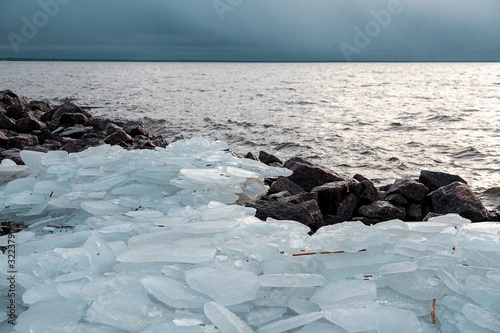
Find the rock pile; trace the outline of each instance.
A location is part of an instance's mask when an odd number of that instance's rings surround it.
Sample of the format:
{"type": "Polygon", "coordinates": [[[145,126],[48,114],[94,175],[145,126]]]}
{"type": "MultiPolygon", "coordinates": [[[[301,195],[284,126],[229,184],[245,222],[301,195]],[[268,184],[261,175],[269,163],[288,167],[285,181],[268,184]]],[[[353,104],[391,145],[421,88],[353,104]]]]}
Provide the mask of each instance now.
{"type": "Polygon", "coordinates": [[[54,150],[64,150],[68,152],[77,152],[82,151],[89,147],[99,146],[103,144],[119,145],[128,149],[153,149],[158,146],[165,147],[168,143],[160,136],[151,136],[140,121],[120,122],[96,118],[88,111],[70,102],[57,106],[53,106],[44,101],[30,101],[25,97],[20,97],[9,90],[0,91],[0,161],[4,159],[10,159],[19,164],[24,164],[19,156],[20,150],[31,150],[43,152],[54,150]]]}
{"type": "MultiPolygon", "coordinates": [[[[314,231],[325,225],[329,225],[345,221],[360,221],[368,225],[394,219],[406,221],[425,221],[432,217],[454,213],[475,222],[482,221],[500,221],[499,214],[500,206],[490,211],[485,208],[477,196],[461,177],[441,172],[423,170],[417,180],[409,178],[398,179],[394,183],[379,187],[363,175],[356,175],[351,178],[337,173],[324,167],[299,157],[294,157],[283,163],[278,158],[262,151],[259,156],[265,156],[264,163],[275,166],[283,166],[293,171],[292,176],[266,180],[270,188],[267,195],[257,201],[246,205],[257,209],[256,216],[264,220],[268,217],[281,220],[297,220],[307,225],[314,231]]],[[[244,157],[259,160],[254,154],[250,153],[244,157]]]]}

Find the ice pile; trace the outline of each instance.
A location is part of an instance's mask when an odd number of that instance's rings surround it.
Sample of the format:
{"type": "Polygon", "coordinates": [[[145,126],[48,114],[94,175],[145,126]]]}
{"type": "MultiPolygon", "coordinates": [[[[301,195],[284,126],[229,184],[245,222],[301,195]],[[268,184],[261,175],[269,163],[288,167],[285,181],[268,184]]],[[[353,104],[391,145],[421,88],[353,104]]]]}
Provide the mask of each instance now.
{"type": "MultiPolygon", "coordinates": [[[[39,332],[345,332],[500,332],[500,223],[472,223],[454,214],[436,218],[428,222],[410,223],[394,220],[368,227],[357,221],[323,227],[310,237],[308,227],[293,221],[261,221],[254,217],[255,210],[235,204],[255,199],[265,193],[264,177],[288,176],[290,171],[232,156],[224,143],[198,138],[154,150],[127,151],[118,147],[102,146],[74,154],[22,152],[23,161],[35,172],[28,177],[11,181],[0,189],[0,219],[30,225],[27,229],[15,235],[16,247],[15,277],[17,326],[8,323],[10,277],[7,253],[0,257],[0,331],[39,332]]],[[[0,246],[7,246],[7,235],[0,238],[0,246]]]]}

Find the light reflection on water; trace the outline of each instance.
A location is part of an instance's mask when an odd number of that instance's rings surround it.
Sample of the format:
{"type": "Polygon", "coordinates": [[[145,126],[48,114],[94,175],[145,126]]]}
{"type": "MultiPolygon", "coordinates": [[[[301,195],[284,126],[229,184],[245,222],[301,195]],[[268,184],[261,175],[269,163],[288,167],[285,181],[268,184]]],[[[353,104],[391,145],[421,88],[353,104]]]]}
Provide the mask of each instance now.
{"type": "Polygon", "coordinates": [[[2,62],[0,68],[2,87],[32,98],[47,98],[53,101],[65,97],[73,98],[78,105],[105,106],[95,112],[111,117],[143,119],[155,132],[165,134],[168,139],[183,133],[185,137],[202,135],[227,141],[236,153],[264,150],[275,153],[284,159],[299,154],[346,174],[361,173],[382,185],[404,175],[417,176],[421,168],[459,174],[471,184],[490,208],[500,203],[500,194],[484,192],[500,185],[500,63],[465,64],[461,63],[301,63],[297,64],[269,63],[140,63],[2,62]]]}

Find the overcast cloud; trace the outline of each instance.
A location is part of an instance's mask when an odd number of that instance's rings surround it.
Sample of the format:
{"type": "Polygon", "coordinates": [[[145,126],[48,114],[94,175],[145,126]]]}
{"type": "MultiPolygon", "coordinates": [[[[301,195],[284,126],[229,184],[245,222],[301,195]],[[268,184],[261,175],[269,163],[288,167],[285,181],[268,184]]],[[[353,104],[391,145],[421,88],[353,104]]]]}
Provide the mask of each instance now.
{"type": "Polygon", "coordinates": [[[0,58],[29,58],[147,60],[270,61],[500,61],[500,0],[259,0],[0,0],[0,58]]]}

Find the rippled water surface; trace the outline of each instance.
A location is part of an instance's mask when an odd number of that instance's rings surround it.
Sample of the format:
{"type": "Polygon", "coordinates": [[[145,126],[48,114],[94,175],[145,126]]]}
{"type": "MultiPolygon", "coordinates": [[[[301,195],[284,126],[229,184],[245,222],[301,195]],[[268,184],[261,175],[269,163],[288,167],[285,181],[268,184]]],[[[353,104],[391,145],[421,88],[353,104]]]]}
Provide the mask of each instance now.
{"type": "Polygon", "coordinates": [[[55,102],[65,98],[73,99],[79,105],[103,106],[94,113],[114,118],[141,119],[158,134],[164,134],[168,140],[179,134],[189,137],[201,135],[228,142],[234,151],[240,154],[265,150],[285,159],[294,155],[302,155],[346,175],[361,173],[382,185],[404,175],[417,176],[422,169],[450,172],[460,175],[474,187],[490,209],[500,203],[500,63],[467,64],[461,63],[177,63],[25,62],[0,62],[0,89],[8,88],[32,99],[45,99],[55,102]]]}

